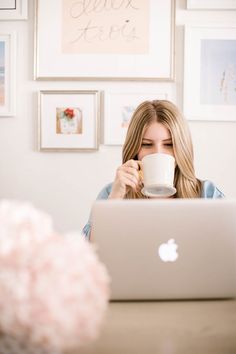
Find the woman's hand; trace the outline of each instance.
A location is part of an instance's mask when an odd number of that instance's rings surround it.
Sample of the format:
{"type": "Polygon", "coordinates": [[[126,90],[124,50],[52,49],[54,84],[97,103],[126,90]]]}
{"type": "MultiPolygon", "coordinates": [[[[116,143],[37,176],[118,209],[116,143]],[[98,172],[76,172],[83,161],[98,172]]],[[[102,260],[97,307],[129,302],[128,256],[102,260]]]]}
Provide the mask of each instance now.
{"type": "Polygon", "coordinates": [[[115,180],[114,180],[111,192],[109,196],[109,199],[123,199],[128,192],[131,189],[137,192],[141,189],[142,185],[141,177],[140,176],[139,171],[141,166],[141,162],[136,160],[129,160],[118,168],[116,172],[115,180]]]}

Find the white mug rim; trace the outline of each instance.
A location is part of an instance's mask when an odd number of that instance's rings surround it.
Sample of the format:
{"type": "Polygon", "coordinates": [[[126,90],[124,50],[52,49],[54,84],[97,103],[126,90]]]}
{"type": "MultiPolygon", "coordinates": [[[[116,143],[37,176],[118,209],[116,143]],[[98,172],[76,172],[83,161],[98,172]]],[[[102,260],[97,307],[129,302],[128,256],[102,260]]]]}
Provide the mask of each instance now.
{"type": "Polygon", "coordinates": [[[154,154],[149,154],[144,156],[141,161],[143,162],[145,158],[145,160],[148,159],[153,158],[153,156],[161,156],[161,155],[166,157],[167,155],[169,159],[169,156],[175,163],[175,159],[174,156],[169,154],[163,153],[152,153],[154,154]]]}

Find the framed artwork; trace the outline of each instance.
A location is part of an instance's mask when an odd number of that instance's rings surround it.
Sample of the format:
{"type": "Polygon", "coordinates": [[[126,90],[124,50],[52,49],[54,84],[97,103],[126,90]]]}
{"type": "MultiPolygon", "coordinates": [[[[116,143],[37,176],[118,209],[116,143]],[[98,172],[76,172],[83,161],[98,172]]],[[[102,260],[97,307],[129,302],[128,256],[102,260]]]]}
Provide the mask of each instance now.
{"type": "Polygon", "coordinates": [[[146,100],[167,99],[168,95],[165,93],[148,93],[120,92],[110,92],[105,94],[104,101],[104,145],[123,145],[126,135],[129,123],[132,116],[135,110],[139,104],[146,100]]]}
{"type": "Polygon", "coordinates": [[[225,10],[236,9],[236,0],[187,0],[187,9],[201,10],[205,9],[210,10],[225,10]]]}
{"type": "Polygon", "coordinates": [[[39,150],[51,150],[57,151],[98,150],[98,131],[100,115],[100,91],[69,91],[39,91],[39,117],[38,121],[39,125],[39,150]]]}
{"type": "Polygon", "coordinates": [[[23,20],[27,19],[28,15],[28,0],[1,0],[0,3],[0,20],[23,20]]]}
{"type": "Polygon", "coordinates": [[[116,0],[110,1],[84,0],[80,1],[68,0],[37,0],[35,26],[36,35],[35,52],[35,79],[94,79],[113,80],[117,79],[158,80],[173,80],[175,9],[175,0],[116,0]]]}
{"type": "Polygon", "coordinates": [[[236,121],[236,27],[197,27],[194,26],[185,28],[185,36],[184,95],[184,112],[187,119],[198,120],[205,120],[236,121]]]}
{"type": "Polygon", "coordinates": [[[15,79],[16,57],[16,36],[15,32],[6,32],[0,31],[0,116],[15,116],[15,79]]]}

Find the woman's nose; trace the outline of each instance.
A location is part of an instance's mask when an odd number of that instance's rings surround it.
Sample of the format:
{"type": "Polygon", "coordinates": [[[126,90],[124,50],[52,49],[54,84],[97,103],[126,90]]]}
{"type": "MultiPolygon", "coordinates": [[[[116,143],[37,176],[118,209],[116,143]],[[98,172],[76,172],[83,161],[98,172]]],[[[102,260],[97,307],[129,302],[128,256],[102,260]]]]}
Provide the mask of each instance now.
{"type": "Polygon", "coordinates": [[[164,151],[163,147],[159,145],[155,145],[153,149],[153,153],[163,153],[164,151]]]}

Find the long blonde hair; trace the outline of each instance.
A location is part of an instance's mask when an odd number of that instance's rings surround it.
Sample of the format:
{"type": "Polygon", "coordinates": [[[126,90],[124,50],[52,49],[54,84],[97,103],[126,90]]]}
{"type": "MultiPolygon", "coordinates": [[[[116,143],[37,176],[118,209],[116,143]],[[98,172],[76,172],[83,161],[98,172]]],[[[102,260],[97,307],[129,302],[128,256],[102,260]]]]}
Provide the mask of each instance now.
{"type": "MultiPolygon", "coordinates": [[[[150,124],[154,122],[158,122],[164,125],[170,132],[172,138],[173,148],[176,164],[174,182],[175,188],[177,189],[176,198],[196,198],[200,197],[201,191],[201,182],[196,178],[193,163],[194,158],[192,142],[190,132],[186,120],[175,105],[169,101],[165,100],[156,100],[152,101],[146,101],[140,104],[135,111],[130,122],[123,148],[122,158],[124,163],[131,159],[136,159],[141,147],[143,136],[145,131],[150,124]]],[[[144,198],[141,193],[137,193],[131,190],[127,193],[126,198],[132,199],[135,198],[144,198]]]]}

